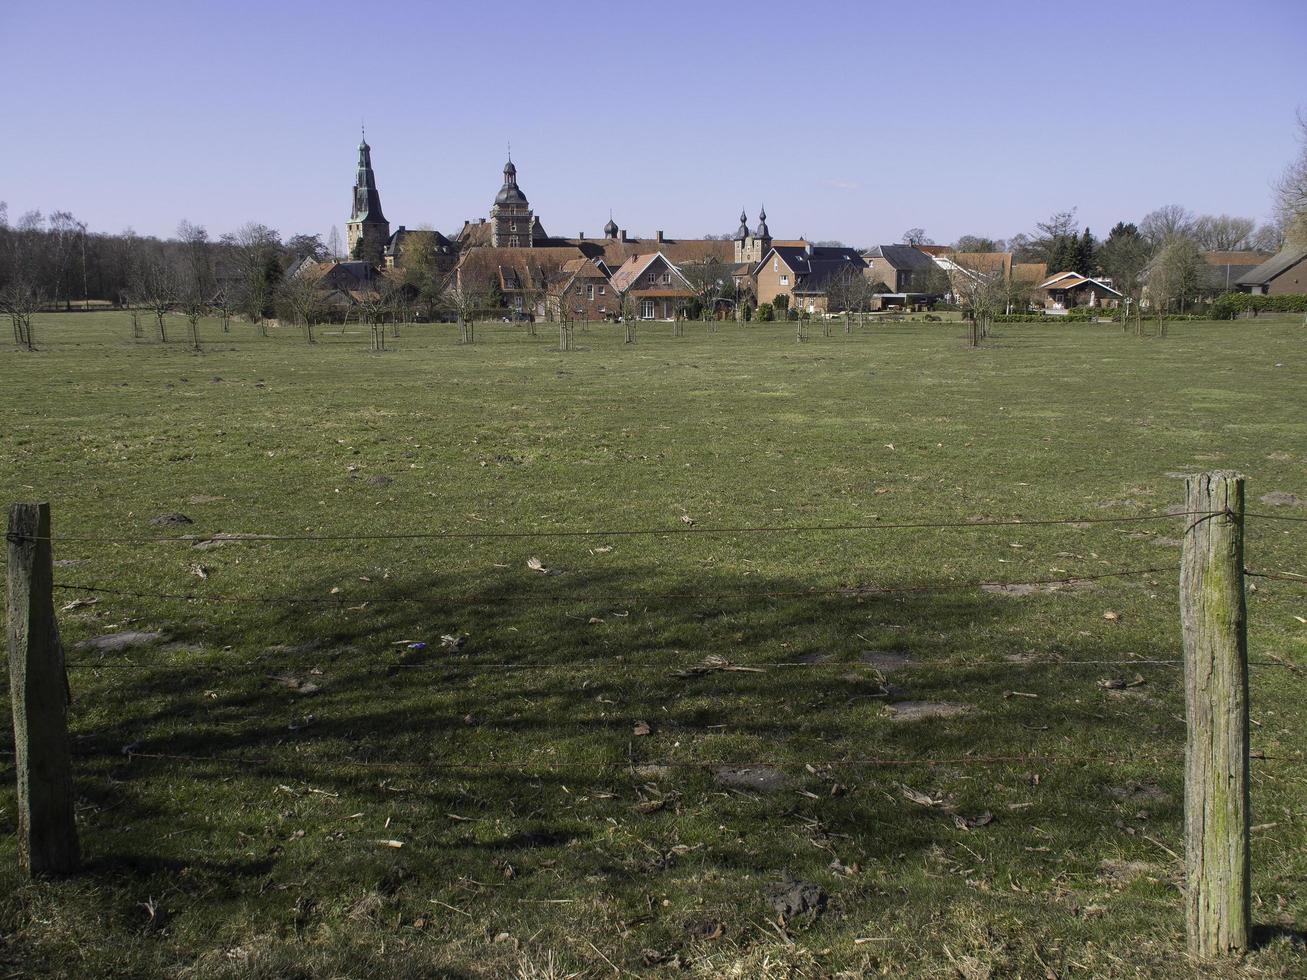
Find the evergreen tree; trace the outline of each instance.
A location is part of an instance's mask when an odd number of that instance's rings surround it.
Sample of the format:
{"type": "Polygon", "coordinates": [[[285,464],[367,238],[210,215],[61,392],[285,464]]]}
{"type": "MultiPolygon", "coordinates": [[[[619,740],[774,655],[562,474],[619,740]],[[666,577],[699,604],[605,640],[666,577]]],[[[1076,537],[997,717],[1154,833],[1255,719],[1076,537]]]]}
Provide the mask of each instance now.
{"type": "Polygon", "coordinates": [[[1075,269],[1085,275],[1091,275],[1095,267],[1096,242],[1087,226],[1077,243],[1075,256],[1076,260],[1075,269]]]}

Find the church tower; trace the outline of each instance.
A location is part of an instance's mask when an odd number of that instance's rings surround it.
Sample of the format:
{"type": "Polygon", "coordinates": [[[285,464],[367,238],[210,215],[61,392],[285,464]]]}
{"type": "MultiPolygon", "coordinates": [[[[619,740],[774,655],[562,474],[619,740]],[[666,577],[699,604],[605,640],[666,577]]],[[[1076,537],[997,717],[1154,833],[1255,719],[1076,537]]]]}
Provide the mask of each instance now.
{"type": "Polygon", "coordinates": [[[765,206],[760,211],[758,227],[751,234],[747,225],[747,214],[742,210],[740,217],[741,224],[735,235],[735,248],[736,262],[755,264],[761,262],[771,248],[772,240],[766,220],[765,206]]]}
{"type": "Polygon", "coordinates": [[[382,263],[384,250],[390,237],[389,224],[383,213],[370,158],[370,148],[364,137],[359,146],[359,157],[350,218],[346,226],[348,258],[369,262],[378,265],[382,263]]]}
{"type": "Polygon", "coordinates": [[[491,246],[496,247],[533,247],[535,222],[534,216],[526,197],[517,184],[516,169],[510,157],[503,170],[503,183],[490,210],[491,228],[491,246]]]}

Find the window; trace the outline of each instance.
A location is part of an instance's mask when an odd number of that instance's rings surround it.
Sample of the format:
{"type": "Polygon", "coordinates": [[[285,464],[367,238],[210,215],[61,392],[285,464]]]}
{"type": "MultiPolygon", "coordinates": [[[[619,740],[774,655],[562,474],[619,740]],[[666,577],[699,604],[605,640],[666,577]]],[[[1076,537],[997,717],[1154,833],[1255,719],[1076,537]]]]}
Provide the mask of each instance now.
{"type": "Polygon", "coordinates": [[[661,282],[664,284],[671,284],[671,274],[668,272],[664,272],[661,277],[661,282]]]}
{"type": "Polygon", "coordinates": [[[778,271],[779,265],[778,258],[773,258],[773,270],[774,272],[778,271]]]}
{"type": "Polygon", "coordinates": [[[600,285],[598,291],[600,296],[606,295],[606,290],[604,285],[600,285]]]}
{"type": "Polygon", "coordinates": [[[591,301],[595,298],[594,285],[586,285],[586,298],[591,301]]]}
{"type": "Polygon", "coordinates": [[[779,280],[781,285],[787,285],[789,281],[788,275],[781,275],[779,280]]]}
{"type": "Polygon", "coordinates": [[[653,271],[648,274],[648,284],[653,286],[656,282],[656,275],[653,271]]]}
{"type": "Polygon", "coordinates": [[[517,236],[511,236],[508,243],[509,247],[514,248],[519,247],[519,240],[517,236]]]}

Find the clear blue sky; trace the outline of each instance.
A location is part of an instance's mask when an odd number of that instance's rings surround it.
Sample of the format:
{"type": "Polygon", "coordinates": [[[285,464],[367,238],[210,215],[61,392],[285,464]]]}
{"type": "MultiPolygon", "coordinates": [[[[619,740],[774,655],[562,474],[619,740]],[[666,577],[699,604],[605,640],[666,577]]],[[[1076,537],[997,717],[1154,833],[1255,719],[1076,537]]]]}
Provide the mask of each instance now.
{"type": "Polygon", "coordinates": [[[1070,206],[1097,232],[1166,203],[1264,218],[1269,211],[1269,185],[1295,151],[1294,108],[1307,104],[1306,0],[1104,0],[1082,3],[839,0],[720,2],[339,2],[335,0],[18,2],[0,3],[1,193],[13,219],[28,209],[69,209],[96,229],[168,235],[183,217],[220,233],[254,219],[288,234],[345,225],[361,118],[365,118],[384,206],[392,225],[430,224],[447,232],[488,211],[510,139],[521,185],[552,235],[598,234],[611,206],[619,224],[637,233],[685,236],[733,231],[740,207],[766,204],[773,235],[865,243],[896,241],[905,228],[921,225],[939,242],[970,232],[1006,237],[1070,206]]]}

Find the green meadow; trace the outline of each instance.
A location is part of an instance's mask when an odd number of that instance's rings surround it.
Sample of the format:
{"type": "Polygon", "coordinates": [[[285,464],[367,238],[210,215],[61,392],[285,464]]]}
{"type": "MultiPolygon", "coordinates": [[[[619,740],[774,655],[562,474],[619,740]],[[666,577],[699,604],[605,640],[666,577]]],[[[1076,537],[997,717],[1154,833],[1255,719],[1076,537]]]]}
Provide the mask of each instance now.
{"type": "MultiPolygon", "coordinates": [[[[298,331],[203,322],[198,353],[176,319],[168,343],[134,338],[126,312],[38,316],[35,353],[0,348],[0,499],[50,501],[84,873],[30,883],[18,875],[9,697],[0,733],[0,976],[323,977],[1188,977],[1182,903],[1184,698],[1177,589],[1184,473],[1225,468],[1248,476],[1247,566],[1256,571],[1307,573],[1307,525],[1267,517],[1307,517],[1307,334],[1298,319],[1172,324],[1167,338],[1133,336],[1112,325],[1000,325],[980,350],[967,350],[962,323],[896,322],[796,337],[792,324],[641,325],[634,345],[613,325],[577,325],[575,352],[560,352],[552,325],[479,324],[474,345],[459,345],[454,325],[405,325],[375,354],[363,328],[326,326],[309,345],[298,331]]],[[[1307,585],[1256,577],[1248,594],[1253,753],[1255,950],[1206,976],[1294,977],[1307,971],[1307,585]]]]}

